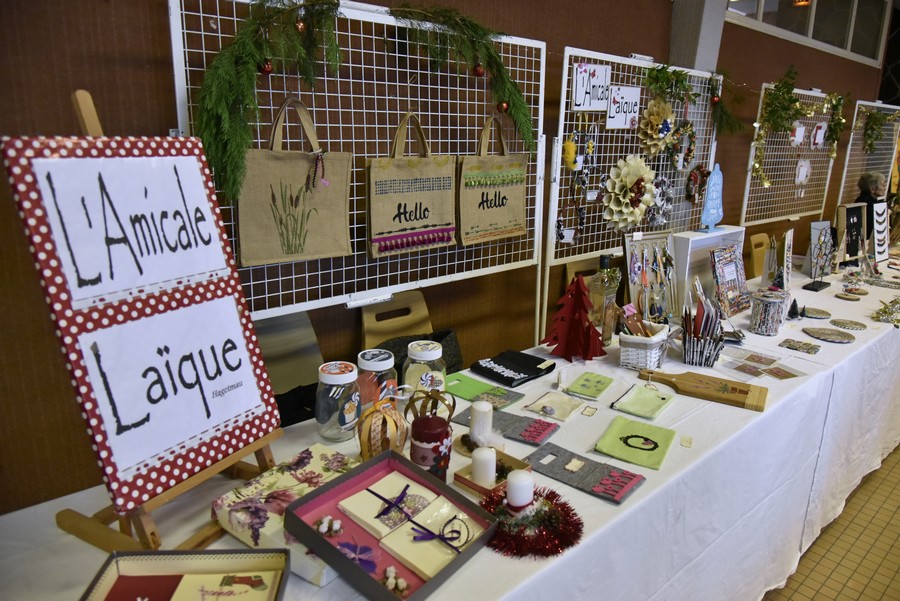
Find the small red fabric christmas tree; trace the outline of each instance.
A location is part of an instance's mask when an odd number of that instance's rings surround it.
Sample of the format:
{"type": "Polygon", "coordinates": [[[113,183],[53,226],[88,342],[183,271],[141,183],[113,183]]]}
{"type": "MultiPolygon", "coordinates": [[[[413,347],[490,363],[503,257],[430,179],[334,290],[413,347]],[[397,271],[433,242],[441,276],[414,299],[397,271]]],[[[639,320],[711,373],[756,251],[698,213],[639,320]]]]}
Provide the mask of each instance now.
{"type": "Polygon", "coordinates": [[[555,315],[548,329],[547,336],[541,342],[555,347],[550,354],[562,357],[571,362],[573,357],[578,356],[585,360],[606,355],[603,349],[602,338],[599,332],[590,322],[589,313],[592,306],[587,288],[580,274],[568,286],[565,293],[556,303],[561,308],[555,315]]]}

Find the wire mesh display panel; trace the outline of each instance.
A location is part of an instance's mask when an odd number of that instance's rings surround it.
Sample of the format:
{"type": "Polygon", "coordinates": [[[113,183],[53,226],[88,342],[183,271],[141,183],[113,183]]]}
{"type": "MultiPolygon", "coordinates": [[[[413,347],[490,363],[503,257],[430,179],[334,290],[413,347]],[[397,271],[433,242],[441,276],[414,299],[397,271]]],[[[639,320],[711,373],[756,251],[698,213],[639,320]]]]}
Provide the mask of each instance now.
{"type": "MultiPolygon", "coordinates": [[[[548,222],[547,267],[598,255],[622,245],[622,232],[603,219],[603,183],[611,168],[628,155],[643,155],[637,129],[605,129],[606,112],[576,110],[572,96],[574,68],[579,65],[609,67],[609,85],[640,88],[638,119],[651,98],[645,83],[646,70],[659,66],[649,61],[626,58],[568,47],[565,51],[560,114],[557,139],[554,143],[553,174],[548,222]],[[585,180],[586,196],[576,187],[578,174],[562,165],[562,144],[571,136],[583,139],[594,139],[595,145],[585,180]],[[571,243],[561,241],[553,234],[559,225],[565,230],[579,230],[571,243]],[[578,216],[578,204],[584,207],[583,217],[578,216]]],[[[672,103],[676,126],[688,120],[693,126],[696,138],[694,161],[679,170],[672,164],[668,153],[662,151],[653,159],[643,158],[658,177],[667,177],[673,196],[672,210],[665,223],[652,226],[646,221],[628,231],[684,231],[698,227],[703,204],[686,201],[685,188],[692,167],[699,165],[709,166],[714,158],[715,130],[710,107],[710,73],[684,69],[677,69],[684,72],[694,93],[699,95],[692,103],[677,100],[672,103]]]]}
{"type": "MultiPolygon", "coordinates": [[[[506,36],[495,43],[511,78],[518,84],[531,111],[533,133],[539,143],[528,164],[526,209],[527,235],[465,246],[459,245],[378,258],[369,257],[366,212],[366,159],[388,155],[396,127],[407,110],[418,114],[434,155],[474,155],[479,135],[487,117],[500,115],[509,152],[528,153],[510,120],[496,111],[487,78],[472,75],[465,64],[452,63],[433,71],[426,54],[406,40],[404,29],[384,8],[343,1],[335,30],[344,59],[337,75],[318,73],[316,91],[310,91],[293,71],[258,76],[259,121],[253,124],[255,146],[267,139],[275,111],[287,96],[298,96],[311,110],[321,146],[328,151],[354,153],[351,175],[350,229],[353,254],[345,257],[275,264],[238,270],[255,319],[348,302],[361,301],[393,292],[537,264],[542,222],[543,139],[538,136],[543,113],[545,43],[506,36]]],[[[206,69],[220,49],[230,42],[250,6],[244,1],[216,0],[170,0],[180,126],[187,133],[196,119],[197,95],[206,69]]],[[[292,150],[309,150],[294,115],[289,115],[284,148],[292,150]]],[[[224,206],[223,213],[234,248],[238,251],[236,237],[237,208],[224,206]]],[[[408,153],[417,151],[414,132],[410,131],[408,153]]],[[[499,146],[495,140],[488,151],[496,154],[499,146]]]]}
{"type": "MultiPolygon", "coordinates": [[[[787,218],[820,215],[824,206],[833,163],[830,144],[826,141],[817,145],[812,142],[822,137],[832,114],[830,105],[826,110],[798,120],[802,131],[769,133],[764,139],[764,152],[761,167],[770,184],[766,186],[760,177],[753,174],[752,167],[757,158],[758,148],[751,144],[740,225],[746,226],[776,221],[787,218]]],[[[793,93],[807,113],[823,104],[826,95],[818,92],[794,89],[793,93]]],[[[757,121],[761,120],[764,98],[773,88],[773,84],[764,84],[760,97],[757,121]]]]}
{"type": "Polygon", "coordinates": [[[900,107],[873,102],[857,101],[855,109],[851,136],[846,155],[841,187],[841,194],[837,204],[853,203],[859,195],[858,180],[865,173],[879,173],[885,176],[886,181],[890,180],[892,166],[896,154],[898,135],[900,124],[897,119],[885,120],[880,129],[880,138],[874,141],[873,146],[868,153],[865,148],[864,126],[869,112],[877,112],[890,116],[900,113],[900,107]]]}

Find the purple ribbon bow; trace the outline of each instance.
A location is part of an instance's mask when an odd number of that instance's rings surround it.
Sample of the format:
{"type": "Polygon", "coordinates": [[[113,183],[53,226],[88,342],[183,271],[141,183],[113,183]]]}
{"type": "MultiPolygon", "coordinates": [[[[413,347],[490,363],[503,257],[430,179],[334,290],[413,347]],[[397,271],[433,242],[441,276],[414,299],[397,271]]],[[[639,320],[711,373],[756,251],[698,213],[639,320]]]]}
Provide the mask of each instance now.
{"type": "Polygon", "coordinates": [[[412,517],[407,512],[401,505],[407,494],[409,488],[409,484],[406,484],[400,493],[396,498],[392,499],[387,498],[372,490],[367,488],[368,491],[386,504],[386,505],[375,517],[376,519],[385,516],[394,508],[395,508],[402,512],[408,519],[412,517]]]}
{"type": "Polygon", "coordinates": [[[410,521],[415,525],[411,528],[415,535],[412,541],[419,542],[423,542],[438,539],[457,553],[461,552],[460,547],[469,541],[470,535],[468,525],[462,520],[455,516],[443,524],[440,533],[436,533],[418,523],[411,519],[410,521]],[[450,526],[454,521],[458,521],[466,531],[464,540],[462,530],[457,528],[451,528],[450,526]],[[458,548],[452,541],[458,541],[463,539],[458,548]]]}

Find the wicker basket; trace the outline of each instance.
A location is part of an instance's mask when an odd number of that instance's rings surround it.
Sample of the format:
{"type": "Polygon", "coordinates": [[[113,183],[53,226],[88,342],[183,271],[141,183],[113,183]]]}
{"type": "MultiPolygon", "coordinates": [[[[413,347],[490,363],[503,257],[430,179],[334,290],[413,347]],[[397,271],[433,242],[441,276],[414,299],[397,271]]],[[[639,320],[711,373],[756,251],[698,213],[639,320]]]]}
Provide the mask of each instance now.
{"type": "Polygon", "coordinates": [[[656,369],[662,366],[666,355],[668,334],[668,324],[655,324],[644,321],[645,327],[654,334],[650,337],[645,337],[623,334],[619,334],[620,356],[620,366],[632,369],[656,369]]]}

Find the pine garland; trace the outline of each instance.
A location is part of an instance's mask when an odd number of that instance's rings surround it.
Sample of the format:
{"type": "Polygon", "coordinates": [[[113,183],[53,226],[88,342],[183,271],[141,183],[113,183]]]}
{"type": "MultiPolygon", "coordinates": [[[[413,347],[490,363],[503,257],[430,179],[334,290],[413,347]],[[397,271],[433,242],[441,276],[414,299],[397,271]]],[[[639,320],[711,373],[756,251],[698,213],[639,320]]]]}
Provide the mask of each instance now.
{"type": "Polygon", "coordinates": [[[671,103],[678,101],[692,102],[699,98],[699,94],[695,92],[688,79],[688,74],[684,71],[673,69],[667,65],[659,65],[653,68],[645,69],[644,74],[645,85],[650,93],[650,97],[662,97],[671,103]]]}
{"type": "Polygon", "coordinates": [[[770,89],[765,94],[755,136],[752,144],[755,149],[754,159],[751,170],[753,176],[759,179],[763,187],[769,187],[771,184],[762,167],[765,157],[766,138],[772,133],[781,133],[790,131],[794,122],[804,117],[811,117],[820,112],[824,114],[831,111],[830,118],[826,131],[825,139],[831,146],[830,150],[831,158],[836,157],[836,148],[846,120],[843,115],[844,97],[836,94],[828,94],[822,102],[805,108],[798,97],[793,94],[797,72],[791,64],[785,75],[770,89]]]}
{"type": "MultiPolygon", "coordinates": [[[[875,109],[870,110],[860,106],[859,111],[864,116],[863,125],[863,149],[866,154],[870,154],[875,151],[877,143],[884,137],[884,133],[883,129],[885,124],[895,122],[900,116],[900,112],[888,113],[875,109]]],[[[860,120],[857,120],[855,129],[859,128],[860,120]]]]}
{"type": "Polygon", "coordinates": [[[224,205],[238,197],[246,170],[245,155],[253,140],[251,122],[256,120],[259,110],[256,94],[256,82],[260,67],[270,61],[284,70],[294,63],[301,79],[311,87],[315,88],[316,76],[321,67],[318,50],[321,46],[324,60],[330,71],[335,72],[343,59],[335,34],[335,22],[340,4],[337,0],[319,0],[304,2],[293,0],[253,0],[249,16],[240,26],[231,44],[222,49],[207,69],[198,97],[198,111],[194,133],[202,139],[217,187],[222,193],[224,205]]]}
{"type": "MultiPolygon", "coordinates": [[[[709,78],[708,82],[713,122],[716,128],[717,133],[722,134],[737,134],[744,130],[744,124],[739,121],[725,104],[722,94],[723,88],[720,84],[719,78],[714,75],[709,78]]],[[[737,102],[742,99],[736,99],[737,102]]]]}
{"type": "Polygon", "coordinates": [[[481,63],[490,78],[490,88],[493,99],[498,105],[506,103],[506,109],[525,145],[532,152],[535,148],[531,112],[518,85],[512,80],[494,44],[500,33],[491,30],[462,15],[455,9],[442,7],[418,8],[405,6],[391,9],[389,14],[408,27],[407,39],[424,49],[434,70],[443,67],[451,59],[458,59],[471,69],[481,63]],[[434,28],[422,28],[422,21],[438,26],[434,28]]]}

